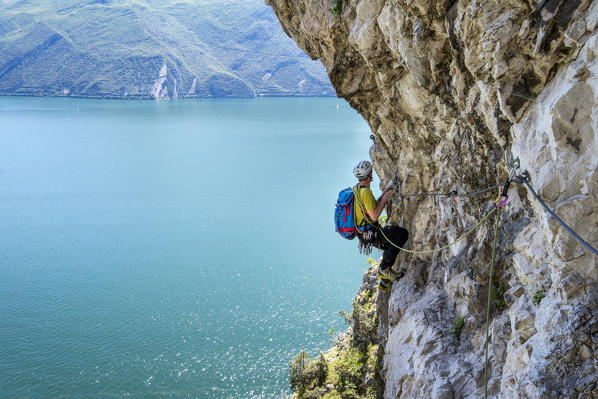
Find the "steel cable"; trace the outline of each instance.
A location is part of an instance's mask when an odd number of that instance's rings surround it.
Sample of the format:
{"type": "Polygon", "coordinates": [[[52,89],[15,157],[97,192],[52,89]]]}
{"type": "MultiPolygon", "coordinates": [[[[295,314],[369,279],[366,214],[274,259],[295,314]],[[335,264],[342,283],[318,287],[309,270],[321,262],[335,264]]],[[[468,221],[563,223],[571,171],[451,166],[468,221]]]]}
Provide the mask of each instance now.
{"type": "Polygon", "coordinates": [[[533,195],[536,199],[549,214],[557,221],[575,238],[583,245],[596,255],[598,256],[598,251],[576,233],[565,223],[549,208],[530,185],[526,178],[519,177],[516,182],[523,182],[533,195]]]}
{"type": "MultiPolygon", "coordinates": [[[[432,196],[459,197],[464,198],[478,195],[499,187],[504,186],[507,188],[506,184],[510,182],[520,183],[524,183],[536,199],[549,214],[579,242],[597,256],[598,256],[598,251],[582,238],[564,222],[548,207],[531,186],[529,183],[529,178],[526,171],[524,174],[511,179],[515,171],[519,166],[519,162],[518,159],[516,165],[512,170],[508,180],[504,182],[482,189],[463,194],[459,194],[454,191],[446,193],[434,193],[434,192],[410,194],[400,194],[400,190],[398,196],[402,198],[424,196],[432,196]]],[[[397,170],[393,167],[384,155],[377,144],[375,136],[371,134],[370,138],[373,140],[376,151],[380,154],[390,169],[394,172],[398,184],[399,181],[397,170]]],[[[489,213],[486,217],[490,215],[489,213]]],[[[470,230],[467,234],[471,232],[470,230]]]]}

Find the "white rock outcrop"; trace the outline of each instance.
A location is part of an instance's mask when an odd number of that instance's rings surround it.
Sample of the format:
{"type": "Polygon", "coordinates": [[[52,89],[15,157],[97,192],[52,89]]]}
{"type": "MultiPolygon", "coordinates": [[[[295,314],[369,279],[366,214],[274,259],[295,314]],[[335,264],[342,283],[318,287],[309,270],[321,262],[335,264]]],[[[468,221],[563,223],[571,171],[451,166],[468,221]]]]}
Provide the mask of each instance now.
{"type": "MultiPolygon", "coordinates": [[[[522,170],[529,171],[530,183],[553,210],[594,247],[598,245],[598,1],[582,0],[389,0],[266,0],[276,13],[283,28],[307,54],[322,61],[339,96],[345,98],[367,120],[379,144],[370,151],[383,186],[395,175],[382,158],[381,152],[393,163],[401,180],[403,193],[456,190],[460,194],[505,181],[514,159],[519,158],[522,170]],[[337,15],[331,10],[339,5],[342,11],[337,15]]],[[[598,398],[598,259],[549,216],[523,184],[514,184],[509,191],[510,200],[502,216],[494,278],[490,332],[489,398],[598,398]]],[[[399,262],[409,268],[406,278],[394,284],[380,326],[386,350],[382,370],[385,381],[384,398],[483,398],[485,318],[493,228],[491,219],[468,239],[436,255],[400,255],[399,262]],[[461,334],[454,334],[454,321],[463,317],[461,334]]],[[[499,191],[470,198],[396,198],[390,214],[395,223],[403,218],[410,234],[410,248],[431,248],[449,243],[485,215],[499,191]]]]}
{"type": "Polygon", "coordinates": [[[154,82],[153,87],[151,91],[152,97],[155,99],[159,99],[168,98],[168,88],[167,84],[168,78],[168,68],[166,62],[163,62],[161,67],[157,78],[154,82]]]}

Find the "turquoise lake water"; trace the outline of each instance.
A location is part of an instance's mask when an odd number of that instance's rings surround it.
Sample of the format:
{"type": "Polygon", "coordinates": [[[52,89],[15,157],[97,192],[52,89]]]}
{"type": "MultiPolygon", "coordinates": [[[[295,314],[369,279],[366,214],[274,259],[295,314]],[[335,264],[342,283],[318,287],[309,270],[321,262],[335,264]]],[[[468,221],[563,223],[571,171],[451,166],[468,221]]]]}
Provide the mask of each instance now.
{"type": "Polygon", "coordinates": [[[329,328],[344,329],[338,310],[349,310],[366,266],[353,241],[342,240],[334,231],[332,213],[338,190],[353,183],[352,169],[357,160],[368,159],[369,130],[363,119],[342,100],[334,98],[263,98],[246,100],[120,101],[0,97],[0,385],[2,398],[274,398],[288,394],[288,361],[303,348],[314,354],[330,346],[329,328]]]}

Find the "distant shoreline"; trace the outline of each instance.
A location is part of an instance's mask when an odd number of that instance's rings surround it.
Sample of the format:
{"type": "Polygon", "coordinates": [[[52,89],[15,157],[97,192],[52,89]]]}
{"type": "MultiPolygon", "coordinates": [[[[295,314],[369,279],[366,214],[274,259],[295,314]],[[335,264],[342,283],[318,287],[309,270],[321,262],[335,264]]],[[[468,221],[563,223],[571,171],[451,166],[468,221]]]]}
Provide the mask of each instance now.
{"type": "Polygon", "coordinates": [[[6,93],[0,92],[0,97],[19,97],[42,98],[65,98],[82,99],[105,100],[141,100],[164,101],[174,101],[190,99],[246,99],[269,98],[339,98],[336,94],[326,95],[309,95],[265,94],[251,97],[243,96],[180,96],[176,98],[162,97],[164,98],[157,98],[150,96],[94,96],[72,95],[40,95],[21,93],[6,93]]]}

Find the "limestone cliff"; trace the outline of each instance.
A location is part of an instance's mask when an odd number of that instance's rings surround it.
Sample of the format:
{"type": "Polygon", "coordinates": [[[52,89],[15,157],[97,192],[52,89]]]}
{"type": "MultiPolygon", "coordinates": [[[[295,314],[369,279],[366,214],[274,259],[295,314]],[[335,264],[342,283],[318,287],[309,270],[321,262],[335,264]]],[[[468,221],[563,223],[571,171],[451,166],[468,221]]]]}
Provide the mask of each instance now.
{"type": "MultiPolygon", "coordinates": [[[[402,193],[455,190],[461,193],[497,184],[507,178],[513,159],[520,158],[521,170],[529,171],[530,183],[555,211],[595,248],[598,244],[598,1],[582,0],[268,0],[285,30],[307,54],[322,61],[339,96],[345,98],[368,122],[382,151],[398,171],[402,193]]],[[[510,200],[503,213],[498,245],[490,329],[490,398],[598,398],[598,258],[576,241],[545,212],[524,185],[512,185],[509,192],[510,200]]],[[[382,372],[385,398],[483,398],[485,315],[493,226],[490,220],[470,238],[436,255],[400,255],[399,262],[408,268],[407,276],[395,284],[387,298],[381,300],[380,331],[385,349],[382,372]],[[464,318],[458,337],[451,333],[455,321],[464,318]]],[[[439,197],[395,198],[391,216],[397,224],[403,211],[404,223],[411,233],[409,248],[431,248],[449,243],[486,213],[498,190],[470,198],[439,197]]],[[[370,153],[383,185],[395,175],[373,146],[370,153]]]]}

